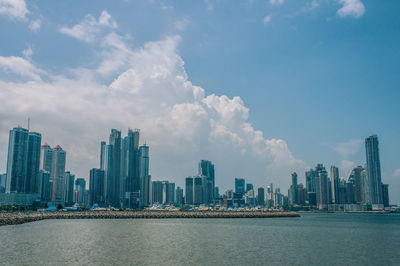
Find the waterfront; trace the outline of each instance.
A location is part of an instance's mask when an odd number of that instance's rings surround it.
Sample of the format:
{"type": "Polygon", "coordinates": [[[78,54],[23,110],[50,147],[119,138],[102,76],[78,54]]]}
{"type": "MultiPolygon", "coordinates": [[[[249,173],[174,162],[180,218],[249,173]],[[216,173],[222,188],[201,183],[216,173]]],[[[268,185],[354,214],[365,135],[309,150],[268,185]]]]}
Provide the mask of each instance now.
{"type": "Polygon", "coordinates": [[[283,212],[275,211],[271,212],[255,211],[202,211],[195,212],[189,211],[185,212],[181,211],[88,211],[74,211],[68,212],[58,211],[56,212],[10,212],[0,213],[0,225],[7,225],[20,224],[48,219],[162,219],[183,218],[187,219],[198,218],[217,218],[221,219],[228,218],[270,218],[293,217],[300,217],[296,212],[289,212],[287,211],[283,212]]]}
{"type": "Polygon", "coordinates": [[[1,263],[7,265],[69,265],[73,264],[98,265],[189,265],[270,265],[284,264],[307,265],[391,265],[398,264],[400,244],[400,214],[361,214],[303,213],[300,218],[256,219],[104,219],[45,220],[19,225],[0,226],[0,237],[1,263]]]}

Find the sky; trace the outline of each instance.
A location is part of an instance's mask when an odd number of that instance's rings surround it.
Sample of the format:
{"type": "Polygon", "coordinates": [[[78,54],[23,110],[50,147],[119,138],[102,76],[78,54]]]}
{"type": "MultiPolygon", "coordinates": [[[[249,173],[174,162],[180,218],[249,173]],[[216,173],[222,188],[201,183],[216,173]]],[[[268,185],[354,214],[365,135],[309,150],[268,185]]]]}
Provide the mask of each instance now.
{"type": "Polygon", "coordinates": [[[99,167],[100,140],[107,140],[111,129],[116,128],[126,135],[129,127],[141,129],[140,143],[150,145],[150,172],[153,180],[168,180],[183,186],[185,177],[196,175],[198,162],[202,159],[212,160],[216,169],[216,182],[221,192],[234,187],[234,177],[242,177],[257,187],[272,183],[286,194],[291,181],[290,174],[296,170],[303,184],[305,171],[321,162],[328,170],[332,164],[340,167],[340,176],[346,178],[353,167],[365,164],[364,138],[376,133],[379,138],[383,182],[389,184],[391,203],[400,204],[400,108],[398,103],[400,98],[400,22],[398,16],[400,2],[396,0],[278,0],[132,1],[50,1],[0,0],[0,172],[6,171],[9,130],[18,125],[26,127],[29,116],[32,130],[42,133],[42,143],[47,142],[52,146],[61,145],[67,152],[67,170],[87,179],[91,168],[99,167]]]}

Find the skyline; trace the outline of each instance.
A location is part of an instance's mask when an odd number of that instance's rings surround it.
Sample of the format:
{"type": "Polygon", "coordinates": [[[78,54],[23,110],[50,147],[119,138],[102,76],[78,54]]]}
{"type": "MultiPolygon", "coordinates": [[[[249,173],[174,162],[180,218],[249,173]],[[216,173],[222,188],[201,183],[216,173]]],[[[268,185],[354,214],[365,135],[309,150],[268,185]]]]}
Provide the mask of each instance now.
{"type": "MultiPolygon", "coordinates": [[[[83,189],[88,196],[86,204],[110,205],[119,208],[133,208],[149,206],[161,198],[163,204],[167,202],[179,205],[181,201],[175,198],[175,182],[171,183],[171,193],[167,180],[151,180],[151,172],[149,166],[149,147],[145,144],[141,147],[139,141],[140,129],[128,130],[128,135],[122,138],[121,131],[112,128],[108,144],[104,141],[100,141],[99,167],[90,169],[89,187],[82,186],[82,178],[78,178],[75,185],[75,175],[69,171],[65,171],[66,153],[59,145],[52,149],[47,142],[41,145],[41,134],[19,126],[10,130],[10,138],[8,150],[7,173],[0,177],[1,186],[4,182],[3,178],[7,176],[3,192],[8,194],[6,202],[16,197],[9,195],[14,193],[28,194],[26,204],[39,195],[42,204],[50,198],[52,203],[68,204],[77,203],[82,204],[80,195],[83,189]],[[160,190],[156,183],[168,184],[160,190]],[[155,197],[156,192],[162,195],[155,197]],[[157,186],[159,191],[155,192],[157,186]]],[[[282,194],[279,187],[274,190],[272,182],[266,187],[273,203],[265,203],[276,208],[292,206],[296,204],[321,209],[338,209],[365,210],[370,207],[374,210],[389,206],[389,185],[384,183],[381,177],[379,143],[377,134],[365,138],[366,167],[358,166],[352,170],[348,178],[339,177],[339,169],[332,164],[329,176],[323,164],[319,164],[313,169],[308,169],[305,173],[305,182],[299,184],[297,172],[291,174],[292,183],[288,189],[288,195],[282,194]],[[347,208],[344,204],[350,204],[347,208]]],[[[214,164],[207,160],[200,160],[197,174],[185,177],[185,204],[212,206],[216,204],[222,204],[219,187],[215,185],[215,171],[214,164]]],[[[256,201],[254,183],[245,183],[245,179],[235,177],[235,192],[240,194],[233,196],[231,188],[226,189],[223,204],[227,206],[235,205],[239,207],[243,205],[254,206],[256,201]],[[229,197],[226,203],[225,196],[229,197]]],[[[183,189],[177,186],[177,195],[181,192],[183,201],[183,189]]],[[[265,190],[262,185],[258,190],[265,190]]]]}
{"type": "MultiPolygon", "coordinates": [[[[89,169],[97,167],[100,141],[105,140],[110,129],[141,128],[151,149],[151,175],[159,180],[167,179],[183,187],[183,179],[195,171],[199,159],[211,160],[216,166],[216,184],[222,189],[233,186],[233,178],[242,177],[258,186],[273,183],[282,188],[289,187],[291,173],[297,171],[299,182],[304,182],[304,172],[318,163],[337,166],[341,177],[347,177],[353,167],[365,164],[363,138],[376,133],[380,138],[382,179],[390,185],[390,203],[400,203],[399,127],[396,116],[400,111],[396,101],[400,93],[397,89],[400,73],[396,64],[399,58],[399,23],[395,15],[400,4],[390,0],[383,3],[362,0],[354,9],[345,5],[346,1],[275,1],[251,1],[229,6],[225,1],[206,1],[189,5],[172,1],[117,2],[112,7],[100,0],[95,8],[88,2],[77,8],[61,3],[44,2],[37,4],[26,1],[26,13],[12,12],[0,7],[0,33],[9,40],[0,44],[0,96],[7,100],[0,106],[0,150],[7,151],[9,129],[20,123],[23,127],[27,117],[32,117],[31,130],[41,132],[43,142],[62,146],[68,153],[66,169],[80,177],[89,178],[89,169]],[[68,16],[53,13],[59,7],[69,11],[68,16]],[[151,20],[142,15],[149,12],[155,15],[151,20]]],[[[0,154],[0,172],[6,172],[6,151],[0,154]]]]}

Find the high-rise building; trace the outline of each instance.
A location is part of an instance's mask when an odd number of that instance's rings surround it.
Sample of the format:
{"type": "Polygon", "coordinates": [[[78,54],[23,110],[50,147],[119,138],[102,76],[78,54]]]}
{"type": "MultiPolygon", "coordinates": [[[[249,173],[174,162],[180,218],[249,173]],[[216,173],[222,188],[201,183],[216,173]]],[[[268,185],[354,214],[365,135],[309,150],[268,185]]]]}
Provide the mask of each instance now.
{"type": "Polygon", "coordinates": [[[193,205],[194,203],[194,181],[193,177],[187,177],[185,180],[185,204],[189,205],[193,205]]]}
{"type": "Polygon", "coordinates": [[[141,202],[141,206],[149,206],[150,204],[150,180],[151,178],[149,174],[149,147],[146,145],[144,145],[139,147],[138,158],[139,164],[138,162],[139,172],[140,188],[141,202]]]}
{"type": "Polygon", "coordinates": [[[332,203],[334,203],[338,204],[339,202],[339,181],[340,183],[339,176],[339,169],[335,166],[331,166],[330,170],[331,186],[332,203]]]}
{"type": "Polygon", "coordinates": [[[201,160],[199,163],[199,174],[197,175],[204,177],[203,179],[204,199],[203,198],[204,203],[208,205],[212,203],[216,196],[215,193],[215,170],[214,166],[211,161],[205,160],[201,160]]]}
{"type": "Polygon", "coordinates": [[[0,193],[5,193],[6,183],[6,179],[7,175],[5,172],[4,174],[0,174],[0,193]]]}
{"type": "Polygon", "coordinates": [[[106,153],[106,159],[107,163],[105,163],[106,167],[106,203],[114,207],[120,207],[120,202],[122,197],[125,198],[125,195],[121,195],[121,136],[121,132],[115,129],[112,129],[109,139],[109,145],[107,145],[106,153]]]}
{"type": "Polygon", "coordinates": [[[379,151],[379,146],[378,139],[377,135],[372,135],[365,139],[366,155],[366,160],[367,168],[366,166],[368,180],[369,190],[369,204],[383,204],[382,189],[381,171],[379,151]]]}
{"type": "Polygon", "coordinates": [[[75,181],[75,202],[82,206],[85,204],[85,196],[86,180],[83,178],[77,178],[75,181]]]}
{"type": "Polygon", "coordinates": [[[194,183],[193,190],[194,194],[193,192],[194,205],[199,205],[204,203],[203,198],[204,193],[203,190],[203,178],[198,176],[194,178],[193,183],[194,183]]]}
{"type": "Polygon", "coordinates": [[[306,189],[307,193],[306,197],[306,201],[308,201],[309,205],[314,206],[316,206],[316,186],[317,172],[313,169],[309,169],[311,170],[306,171],[305,175],[306,177],[306,189]]]}
{"type": "Polygon", "coordinates": [[[93,204],[105,205],[105,190],[104,186],[105,182],[105,174],[104,170],[94,168],[90,170],[89,187],[89,203],[92,207],[93,204]]]}
{"type": "Polygon", "coordinates": [[[100,150],[100,169],[105,170],[106,166],[105,164],[106,164],[107,147],[106,143],[105,141],[101,141],[100,150]]]}
{"type": "Polygon", "coordinates": [[[49,144],[46,141],[41,147],[40,170],[42,170],[46,171],[50,173],[52,169],[53,151],[49,144]]]}
{"type": "MultiPolygon", "coordinates": [[[[138,129],[134,130],[129,129],[127,138],[126,136],[127,142],[127,165],[128,163],[127,170],[127,191],[134,192],[141,191],[143,184],[143,180],[140,179],[139,174],[140,169],[139,164],[139,136],[140,134],[138,129]]],[[[148,146],[143,146],[147,148],[142,148],[143,158],[147,158],[148,163],[148,146]]],[[[148,168],[147,170],[147,176],[148,174],[148,168]]]]}
{"type": "Polygon", "coordinates": [[[298,201],[298,197],[297,180],[297,173],[295,172],[293,173],[292,174],[292,185],[290,187],[288,195],[289,199],[289,204],[291,205],[298,204],[297,199],[298,201]]]}
{"type": "Polygon", "coordinates": [[[65,171],[65,204],[68,205],[73,205],[74,201],[74,191],[75,175],[71,174],[68,170],[66,173],[65,171]]]}
{"type": "Polygon", "coordinates": [[[18,127],[10,130],[9,140],[6,185],[6,193],[14,193],[37,194],[39,193],[40,185],[39,178],[40,156],[40,152],[41,134],[34,132],[30,132],[26,129],[18,127]]]}
{"type": "Polygon", "coordinates": [[[163,185],[162,181],[153,181],[152,184],[152,204],[162,204],[163,202],[163,185]]]}
{"type": "Polygon", "coordinates": [[[175,202],[176,206],[180,206],[179,207],[183,206],[184,202],[184,200],[183,189],[178,186],[176,189],[175,196],[175,202]]]}
{"type": "Polygon", "coordinates": [[[240,193],[244,194],[245,192],[245,180],[242,178],[235,178],[235,191],[236,193],[240,193]]]}
{"type": "Polygon", "coordinates": [[[349,178],[349,180],[353,180],[354,190],[354,199],[355,203],[359,204],[363,204],[364,200],[366,196],[364,192],[365,191],[364,186],[365,182],[363,172],[364,170],[362,166],[358,166],[351,171],[349,178]]]}
{"type": "Polygon", "coordinates": [[[389,201],[389,191],[388,186],[390,185],[386,184],[382,184],[382,191],[383,203],[384,207],[388,207],[390,206],[389,201]]]}
{"type": "Polygon", "coordinates": [[[52,199],[53,180],[51,178],[50,172],[44,170],[40,170],[39,173],[40,178],[41,182],[41,197],[42,201],[46,203],[50,203],[52,199]]]}
{"type": "Polygon", "coordinates": [[[263,187],[259,187],[258,189],[257,200],[259,206],[264,206],[265,204],[265,191],[263,187]]]}
{"type": "Polygon", "coordinates": [[[316,185],[316,195],[317,205],[319,209],[326,209],[329,202],[329,188],[328,177],[327,172],[322,164],[318,164],[315,170],[317,172],[316,185]]]}
{"type": "Polygon", "coordinates": [[[62,204],[64,203],[65,181],[65,169],[66,157],[66,153],[58,144],[53,150],[52,169],[50,175],[51,173],[51,178],[53,183],[52,196],[52,202],[54,203],[58,203],[62,204]]]}

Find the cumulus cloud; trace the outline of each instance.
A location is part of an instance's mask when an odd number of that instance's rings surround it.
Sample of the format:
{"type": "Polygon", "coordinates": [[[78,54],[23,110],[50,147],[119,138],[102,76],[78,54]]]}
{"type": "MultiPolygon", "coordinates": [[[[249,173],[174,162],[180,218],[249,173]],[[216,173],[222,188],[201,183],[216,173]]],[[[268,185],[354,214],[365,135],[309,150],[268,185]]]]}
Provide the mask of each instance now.
{"type": "MultiPolygon", "coordinates": [[[[21,77],[26,78],[30,80],[34,80],[38,81],[41,80],[41,75],[45,74],[46,73],[42,70],[33,65],[32,63],[25,59],[21,57],[12,56],[10,57],[6,57],[0,56],[0,68],[5,72],[16,74],[21,77]]],[[[29,54],[29,51],[26,51],[27,54],[29,54]]],[[[6,99],[8,98],[4,98],[2,99],[6,99]]]]}
{"type": "Polygon", "coordinates": [[[342,143],[340,143],[334,147],[335,151],[339,153],[342,157],[346,158],[358,152],[360,148],[363,141],[362,139],[353,139],[342,143]]]}
{"type": "Polygon", "coordinates": [[[59,29],[60,32],[85,42],[91,43],[95,41],[99,33],[101,33],[104,28],[109,28],[113,29],[118,27],[116,22],[107,11],[103,10],[101,14],[97,20],[93,15],[89,14],[79,23],[71,27],[64,26],[59,29]]]}
{"type": "Polygon", "coordinates": [[[337,11],[337,14],[341,17],[351,17],[358,18],[362,16],[365,12],[365,7],[361,0],[338,0],[340,4],[344,5],[337,11]]]}
{"type": "Polygon", "coordinates": [[[122,129],[125,135],[128,127],[141,129],[142,144],[145,140],[151,147],[151,172],[154,179],[166,178],[183,185],[184,176],[197,174],[196,164],[201,159],[210,159],[216,164],[217,184],[230,188],[233,177],[242,176],[261,186],[268,182],[288,185],[290,171],[304,171],[305,164],[292,154],[286,142],[282,139],[265,137],[262,131],[256,130],[249,120],[249,109],[239,96],[231,97],[224,95],[207,94],[204,89],[191,83],[184,66],[184,62],[177,50],[181,40],[181,36],[170,36],[159,41],[147,42],[141,48],[131,49],[124,39],[116,33],[110,33],[94,46],[98,50],[102,60],[97,67],[90,69],[75,69],[64,75],[47,73],[37,68],[26,59],[15,57],[0,57],[0,65],[30,79],[26,81],[10,81],[0,80],[0,99],[7,99],[0,107],[0,150],[7,150],[8,130],[30,115],[32,128],[43,134],[43,140],[53,145],[60,144],[67,152],[67,168],[81,177],[87,177],[89,169],[98,166],[99,141],[107,139],[111,128],[122,129]],[[113,77],[110,83],[105,76],[113,77]],[[41,79],[39,75],[46,75],[46,79],[41,79]]]}
{"type": "Polygon", "coordinates": [[[268,24],[271,20],[272,16],[270,15],[266,15],[268,16],[264,17],[263,22],[264,24],[268,24]]]}
{"type": "Polygon", "coordinates": [[[284,2],[284,0],[269,0],[270,5],[282,5],[284,2]]]}
{"type": "Polygon", "coordinates": [[[31,12],[27,9],[26,2],[23,0],[0,0],[0,15],[4,15],[10,18],[30,23],[29,24],[29,28],[33,31],[38,31],[40,28],[41,23],[40,19],[28,19],[27,15],[31,12]]]}
{"type": "Polygon", "coordinates": [[[28,13],[29,12],[26,6],[26,4],[24,0],[0,0],[0,15],[5,15],[10,17],[13,18],[21,20],[25,20],[28,13]]]}

